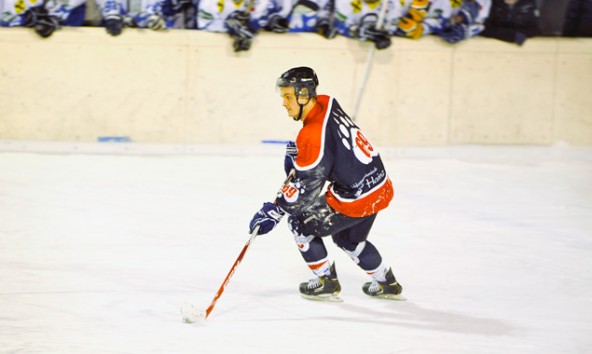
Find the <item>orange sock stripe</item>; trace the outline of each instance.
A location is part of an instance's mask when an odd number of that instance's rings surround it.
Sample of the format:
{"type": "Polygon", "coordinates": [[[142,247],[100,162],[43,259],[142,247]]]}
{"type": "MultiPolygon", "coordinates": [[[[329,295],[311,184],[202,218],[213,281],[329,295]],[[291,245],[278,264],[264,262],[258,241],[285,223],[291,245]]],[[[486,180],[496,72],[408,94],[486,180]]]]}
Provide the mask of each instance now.
{"type": "Polygon", "coordinates": [[[325,259],[320,262],[316,263],[307,263],[309,268],[313,271],[317,271],[328,263],[328,260],[325,259]]]}

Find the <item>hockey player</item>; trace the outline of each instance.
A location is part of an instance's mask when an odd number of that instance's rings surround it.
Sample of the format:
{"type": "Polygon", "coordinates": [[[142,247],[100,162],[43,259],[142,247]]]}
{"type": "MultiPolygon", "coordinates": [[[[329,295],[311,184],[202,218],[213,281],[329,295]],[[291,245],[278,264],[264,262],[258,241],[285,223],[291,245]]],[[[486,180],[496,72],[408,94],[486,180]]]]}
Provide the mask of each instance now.
{"type": "MultiPolygon", "coordinates": [[[[334,32],[349,38],[355,38],[360,40],[373,42],[377,49],[387,49],[391,44],[390,34],[385,29],[377,27],[380,12],[383,6],[386,6],[384,23],[390,23],[393,14],[397,13],[396,8],[400,6],[399,0],[365,0],[343,1],[332,0],[335,1],[334,14],[329,11],[328,15],[332,15],[332,19],[326,20],[319,17],[319,22],[327,22],[327,26],[334,26],[334,32]]],[[[328,29],[329,34],[333,29],[328,29]]]]}
{"type": "Polygon", "coordinates": [[[266,12],[266,4],[262,4],[262,0],[200,0],[199,3],[197,19],[197,27],[199,30],[228,33],[233,40],[233,48],[235,52],[246,51],[250,49],[253,40],[260,29],[258,19],[266,12]]]}
{"type": "Polygon", "coordinates": [[[86,8],[86,0],[51,0],[46,2],[46,8],[50,16],[53,16],[58,19],[60,25],[67,26],[73,26],[78,27],[84,24],[86,8]]]}
{"type": "Polygon", "coordinates": [[[164,0],[162,10],[166,23],[167,28],[182,29],[196,29],[196,17],[198,0],[164,0]]]}
{"type": "Polygon", "coordinates": [[[245,0],[236,1],[228,0],[200,0],[198,5],[197,22],[197,29],[212,32],[224,32],[229,34],[233,39],[233,47],[235,52],[245,51],[249,50],[253,39],[257,32],[257,30],[251,19],[252,0],[245,1],[245,0]]]}
{"type": "Polygon", "coordinates": [[[399,14],[395,15],[393,23],[392,22],[388,28],[390,34],[415,39],[421,38],[424,34],[424,29],[423,20],[427,17],[432,1],[430,0],[402,0],[403,7],[399,7],[399,14]]]}
{"type": "Polygon", "coordinates": [[[120,35],[125,27],[133,27],[146,28],[154,30],[163,30],[167,28],[163,13],[163,4],[164,0],[96,0],[98,7],[100,11],[104,26],[109,34],[116,36],[120,35]]]}
{"type": "Polygon", "coordinates": [[[289,29],[289,23],[288,18],[291,11],[291,0],[200,0],[199,3],[197,19],[197,29],[214,32],[223,32],[228,33],[233,40],[233,48],[235,52],[248,51],[257,33],[262,29],[279,33],[286,33],[289,29]]]}
{"type": "Polygon", "coordinates": [[[2,2],[6,7],[6,11],[2,10],[2,15],[0,19],[0,25],[9,27],[16,26],[32,27],[38,35],[44,38],[51,36],[57,30],[63,26],[81,26],[84,20],[86,4],[86,0],[8,0],[2,2]]]}
{"type": "Polygon", "coordinates": [[[289,26],[289,32],[317,32],[329,39],[334,38],[335,36],[335,32],[325,34],[324,30],[326,25],[318,21],[319,18],[326,19],[327,22],[330,17],[328,11],[333,11],[332,7],[335,0],[298,0],[293,4],[288,16],[289,26]]]}
{"type": "Polygon", "coordinates": [[[264,30],[276,33],[285,33],[289,31],[289,17],[292,11],[292,0],[268,0],[265,12],[263,14],[258,20],[259,27],[264,29],[264,30]]]}
{"type": "Polygon", "coordinates": [[[0,26],[5,27],[17,27],[19,26],[32,27],[36,19],[36,14],[39,12],[36,8],[43,6],[43,0],[2,0],[0,3],[0,26]]]}
{"type": "Polygon", "coordinates": [[[484,23],[488,16],[491,6],[491,0],[433,0],[429,12],[424,21],[424,34],[434,34],[440,37],[449,43],[453,44],[478,35],[484,30],[484,23]]]}
{"type": "Polygon", "coordinates": [[[255,214],[249,225],[251,233],[258,227],[258,234],[265,234],[271,231],[285,214],[289,214],[288,223],[302,256],[315,277],[309,281],[300,284],[300,293],[305,298],[317,300],[339,301],[338,295],[341,289],[334,263],[330,262],[323,238],[330,237],[337,246],[342,248],[373,280],[364,284],[362,289],[365,294],[375,297],[394,298],[401,293],[402,288],[395,278],[392,269],[384,263],[378,250],[367,238],[378,212],[387,207],[393,196],[393,188],[377,150],[348,116],[333,97],[317,94],[316,89],[319,83],[314,71],[307,67],[297,67],[284,72],[277,81],[285,109],[289,116],[303,124],[295,143],[288,144],[285,159],[285,171],[295,170],[295,177],[284,189],[276,204],[268,202],[255,214]],[[329,183],[326,192],[321,195],[325,182],[329,183]]]}

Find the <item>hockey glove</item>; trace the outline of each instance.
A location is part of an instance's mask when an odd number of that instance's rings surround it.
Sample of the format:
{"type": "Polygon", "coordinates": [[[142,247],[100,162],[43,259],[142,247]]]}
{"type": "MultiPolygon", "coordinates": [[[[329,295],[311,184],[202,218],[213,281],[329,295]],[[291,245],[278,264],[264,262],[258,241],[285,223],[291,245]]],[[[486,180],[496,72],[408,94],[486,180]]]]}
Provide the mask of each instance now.
{"type": "Polygon", "coordinates": [[[113,36],[117,36],[121,34],[124,27],[124,21],[123,16],[113,14],[106,17],[104,22],[106,30],[109,34],[113,36]]]}
{"type": "Polygon", "coordinates": [[[268,23],[265,27],[266,30],[277,33],[285,33],[289,31],[289,23],[287,19],[277,14],[274,14],[269,18],[268,23]]]}
{"type": "Polygon", "coordinates": [[[391,44],[391,40],[389,35],[387,31],[378,29],[376,27],[376,16],[373,14],[369,14],[362,18],[360,26],[357,31],[357,37],[361,40],[374,42],[376,49],[384,49],[388,48],[391,44]]]}
{"type": "Polygon", "coordinates": [[[146,25],[149,29],[157,31],[160,30],[165,30],[166,28],[166,23],[163,17],[157,14],[151,14],[147,19],[146,25]]]}
{"type": "Polygon", "coordinates": [[[528,37],[525,33],[521,32],[516,32],[514,36],[514,42],[520,46],[522,46],[527,39],[528,37]]]}
{"type": "Polygon", "coordinates": [[[460,24],[459,25],[455,25],[448,28],[440,33],[439,32],[439,36],[444,39],[447,43],[453,44],[457,43],[469,37],[469,33],[468,26],[460,24]]]}
{"type": "Polygon", "coordinates": [[[229,35],[234,38],[233,48],[235,52],[246,51],[250,49],[251,43],[254,37],[255,32],[249,28],[249,23],[250,17],[248,13],[244,11],[235,11],[228,16],[225,21],[225,26],[229,35]]]}
{"type": "Polygon", "coordinates": [[[253,233],[256,227],[259,226],[259,230],[257,231],[257,235],[261,235],[266,234],[273,230],[285,214],[278,206],[269,202],[265,202],[263,206],[253,217],[249,225],[249,233],[253,233]]]}
{"type": "Polygon", "coordinates": [[[234,38],[233,44],[233,48],[234,52],[247,51],[251,48],[252,39],[246,38],[234,38]]]}
{"type": "Polygon", "coordinates": [[[337,31],[335,24],[327,18],[320,18],[319,20],[318,18],[316,32],[327,39],[332,39],[336,37],[337,31]]]}
{"type": "Polygon", "coordinates": [[[46,8],[42,5],[31,9],[26,13],[24,26],[29,27],[33,27],[36,33],[42,37],[46,38],[52,35],[54,31],[60,28],[59,19],[56,17],[49,14],[46,8]]]}
{"type": "Polygon", "coordinates": [[[360,39],[373,42],[377,50],[378,49],[386,49],[391,45],[391,41],[390,37],[386,31],[376,29],[375,24],[370,26],[365,26],[360,29],[360,39]]]}
{"type": "Polygon", "coordinates": [[[293,141],[289,141],[287,145],[286,146],[286,150],[284,162],[284,169],[287,176],[294,167],[295,161],[297,155],[298,149],[297,151],[296,143],[293,141]]]}
{"type": "Polygon", "coordinates": [[[60,28],[58,17],[46,15],[38,16],[37,22],[35,24],[34,29],[37,34],[44,38],[46,38],[52,35],[54,31],[60,28]]]}

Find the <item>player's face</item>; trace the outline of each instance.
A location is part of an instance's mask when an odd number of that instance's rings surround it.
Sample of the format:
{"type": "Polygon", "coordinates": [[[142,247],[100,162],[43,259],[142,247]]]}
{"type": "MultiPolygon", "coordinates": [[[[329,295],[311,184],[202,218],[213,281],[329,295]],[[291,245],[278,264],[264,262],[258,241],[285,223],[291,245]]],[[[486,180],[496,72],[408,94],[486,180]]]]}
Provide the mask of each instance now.
{"type": "Polygon", "coordinates": [[[294,87],[280,87],[280,94],[282,98],[282,103],[283,107],[287,110],[288,116],[294,118],[298,118],[299,113],[300,109],[295,93],[294,87]]]}

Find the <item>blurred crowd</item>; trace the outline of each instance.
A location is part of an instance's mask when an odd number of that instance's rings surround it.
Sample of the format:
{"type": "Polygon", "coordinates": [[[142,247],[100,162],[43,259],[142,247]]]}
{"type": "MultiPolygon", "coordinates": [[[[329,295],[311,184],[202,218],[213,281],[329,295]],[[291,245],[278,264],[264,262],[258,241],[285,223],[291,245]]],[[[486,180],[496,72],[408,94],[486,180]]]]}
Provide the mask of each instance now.
{"type": "MultiPolygon", "coordinates": [[[[540,35],[539,16],[540,0],[0,0],[0,27],[22,26],[31,28],[45,39],[64,26],[102,26],[111,36],[118,36],[127,28],[144,28],[157,31],[172,29],[184,29],[226,33],[233,38],[233,49],[237,52],[249,50],[257,34],[262,31],[279,33],[298,32],[313,32],[331,40],[339,35],[358,40],[372,42],[377,49],[389,48],[393,36],[404,37],[415,40],[427,35],[432,35],[452,44],[477,36],[483,36],[521,45],[529,38],[540,35]],[[96,14],[97,21],[89,21],[90,13],[96,14]]],[[[564,16],[562,36],[592,37],[592,0],[569,0],[564,16]]]]}

